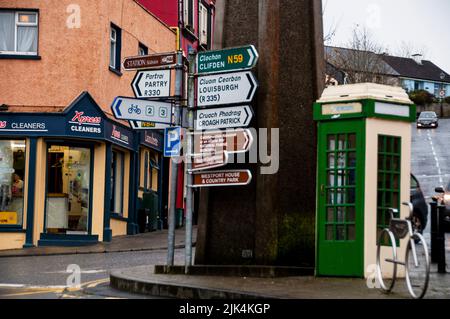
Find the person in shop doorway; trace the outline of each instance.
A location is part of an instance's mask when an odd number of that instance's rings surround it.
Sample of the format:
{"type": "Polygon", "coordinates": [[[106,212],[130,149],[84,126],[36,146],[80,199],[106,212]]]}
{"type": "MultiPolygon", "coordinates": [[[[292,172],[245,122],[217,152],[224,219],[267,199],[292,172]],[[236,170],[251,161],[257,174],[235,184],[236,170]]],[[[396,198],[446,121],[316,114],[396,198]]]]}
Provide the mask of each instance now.
{"type": "Polygon", "coordinates": [[[15,195],[17,196],[22,194],[23,190],[23,185],[24,185],[23,181],[19,175],[17,174],[13,174],[13,179],[12,192],[13,196],[15,195]]]}

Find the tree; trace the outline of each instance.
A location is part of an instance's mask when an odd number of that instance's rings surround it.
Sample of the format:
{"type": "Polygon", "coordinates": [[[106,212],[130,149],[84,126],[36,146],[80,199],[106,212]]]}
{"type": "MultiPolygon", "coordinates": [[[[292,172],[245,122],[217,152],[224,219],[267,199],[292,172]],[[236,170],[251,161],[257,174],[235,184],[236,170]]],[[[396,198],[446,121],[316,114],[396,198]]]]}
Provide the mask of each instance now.
{"type": "Polygon", "coordinates": [[[386,53],[386,49],[375,41],[370,33],[366,28],[362,28],[357,24],[353,31],[352,37],[345,48],[328,48],[326,54],[326,60],[337,68],[346,73],[346,83],[361,83],[368,82],[395,85],[398,81],[395,77],[395,71],[382,59],[382,55],[386,53]]]}
{"type": "Polygon", "coordinates": [[[418,54],[422,55],[423,58],[425,58],[428,52],[428,48],[425,46],[418,46],[415,44],[411,42],[402,41],[398,48],[397,49],[395,55],[401,57],[407,58],[411,58],[414,54],[418,54]]]}
{"type": "Polygon", "coordinates": [[[425,90],[418,90],[414,91],[411,91],[409,94],[410,99],[417,105],[422,106],[431,105],[434,101],[434,95],[425,90]]]}

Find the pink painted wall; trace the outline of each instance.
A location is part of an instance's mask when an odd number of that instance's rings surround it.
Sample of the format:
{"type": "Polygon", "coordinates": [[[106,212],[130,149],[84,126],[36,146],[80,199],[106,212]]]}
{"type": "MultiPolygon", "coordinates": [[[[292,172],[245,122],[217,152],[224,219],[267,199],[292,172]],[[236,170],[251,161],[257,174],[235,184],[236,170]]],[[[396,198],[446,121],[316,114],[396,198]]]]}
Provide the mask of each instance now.
{"type": "Polygon", "coordinates": [[[140,3],[165,23],[170,26],[174,27],[178,27],[178,0],[139,0],[140,3]]]}
{"type": "Polygon", "coordinates": [[[69,29],[66,22],[70,14],[66,12],[69,5],[75,3],[71,0],[0,0],[0,8],[26,8],[39,9],[39,41],[38,54],[42,60],[0,59],[0,104],[10,105],[10,111],[37,112],[49,112],[59,111],[66,107],[83,91],[89,91],[93,97],[106,113],[110,113],[110,106],[115,96],[134,96],[130,84],[136,72],[122,71],[123,75],[119,76],[109,70],[110,32],[111,22],[122,28],[122,58],[137,55],[139,42],[145,44],[151,53],[174,51],[176,46],[176,36],[174,32],[133,0],[78,0],[74,2],[80,6],[81,28],[69,29]]]}

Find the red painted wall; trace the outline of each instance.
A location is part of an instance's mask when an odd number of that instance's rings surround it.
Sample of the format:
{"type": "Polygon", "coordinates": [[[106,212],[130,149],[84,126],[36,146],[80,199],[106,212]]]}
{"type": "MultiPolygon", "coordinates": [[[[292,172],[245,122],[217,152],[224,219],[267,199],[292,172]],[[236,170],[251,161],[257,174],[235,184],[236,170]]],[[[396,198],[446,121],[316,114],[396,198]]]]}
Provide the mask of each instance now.
{"type": "Polygon", "coordinates": [[[139,2],[151,12],[168,25],[172,27],[178,27],[178,0],[139,0],[139,2]]]}

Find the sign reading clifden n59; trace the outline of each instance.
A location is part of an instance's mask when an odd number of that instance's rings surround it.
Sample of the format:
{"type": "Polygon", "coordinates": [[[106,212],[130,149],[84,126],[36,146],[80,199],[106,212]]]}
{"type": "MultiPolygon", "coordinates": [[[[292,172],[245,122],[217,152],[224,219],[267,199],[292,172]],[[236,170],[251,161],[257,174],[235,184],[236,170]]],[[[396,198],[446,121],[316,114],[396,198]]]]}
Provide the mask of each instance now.
{"type": "Polygon", "coordinates": [[[148,69],[155,68],[172,65],[176,63],[176,52],[169,52],[171,53],[166,53],[150,55],[130,57],[124,58],[123,66],[125,70],[131,70],[148,69]]]}
{"type": "Polygon", "coordinates": [[[207,73],[213,73],[235,71],[233,70],[249,69],[253,68],[257,62],[259,57],[257,51],[253,45],[224,49],[223,50],[200,52],[197,57],[198,74],[207,73]]]}
{"type": "Polygon", "coordinates": [[[228,170],[224,171],[211,171],[193,174],[194,179],[192,187],[203,187],[226,186],[232,186],[247,185],[251,182],[252,176],[250,170],[228,170]]]}

